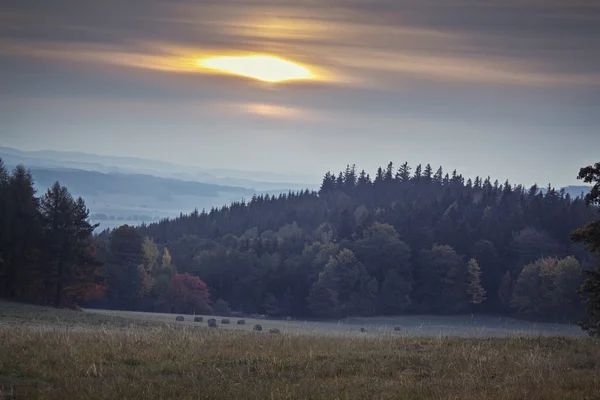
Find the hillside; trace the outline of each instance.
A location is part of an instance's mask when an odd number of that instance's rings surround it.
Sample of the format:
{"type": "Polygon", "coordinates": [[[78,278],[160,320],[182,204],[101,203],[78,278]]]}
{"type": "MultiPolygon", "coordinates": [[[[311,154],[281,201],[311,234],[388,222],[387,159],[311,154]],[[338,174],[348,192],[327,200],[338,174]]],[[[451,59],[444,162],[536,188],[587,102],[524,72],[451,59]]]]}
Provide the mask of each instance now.
{"type": "MultiPolygon", "coordinates": [[[[319,192],[304,191],[276,196],[258,195],[249,200],[203,213],[197,212],[139,228],[134,235],[125,229],[99,236],[102,259],[110,260],[113,249],[121,249],[121,239],[141,243],[144,236],[151,254],[162,254],[169,250],[169,260],[178,272],[197,276],[209,286],[212,300],[223,307],[248,313],[262,313],[274,316],[307,316],[313,318],[345,317],[349,315],[398,315],[411,313],[458,314],[476,311],[524,318],[569,321],[579,318],[581,307],[576,293],[581,281],[581,269],[589,266],[591,256],[569,240],[569,233],[595,217],[595,211],[585,205],[584,201],[553,189],[543,193],[535,186],[531,188],[479,178],[467,179],[455,171],[449,175],[440,169],[434,172],[429,165],[411,168],[406,163],[396,170],[391,163],[387,169],[379,169],[374,178],[351,167],[337,175],[326,173],[319,192]]],[[[155,300],[140,297],[126,305],[111,295],[98,306],[161,311],[165,310],[160,288],[156,285],[155,300]]],[[[146,267],[157,284],[168,278],[151,264],[146,267]]],[[[110,276],[125,267],[113,263],[106,272],[110,276]]]]}
{"type": "MultiPolygon", "coordinates": [[[[544,193],[536,186],[530,188],[478,178],[466,179],[457,172],[444,173],[441,167],[434,173],[430,165],[412,168],[406,163],[396,169],[391,162],[386,169],[379,168],[374,177],[350,167],[337,175],[326,173],[318,192],[306,190],[275,195],[253,193],[247,189],[165,179],[140,175],[114,174],[64,169],[52,171],[33,169],[33,177],[22,167],[10,172],[0,169],[7,201],[1,202],[0,212],[7,215],[0,242],[3,264],[10,272],[3,276],[7,298],[36,298],[40,280],[28,281],[23,271],[45,275],[46,258],[62,260],[58,245],[45,242],[62,240],[56,232],[66,235],[82,231],[64,243],[79,243],[73,248],[72,263],[80,263],[92,281],[75,287],[87,294],[81,299],[90,307],[144,311],[194,313],[199,312],[265,314],[272,317],[335,318],[427,314],[454,315],[478,312],[522,318],[560,322],[575,321],[583,314],[577,291],[582,281],[582,270],[594,265],[594,259],[582,246],[572,244],[569,233],[596,218],[596,208],[586,206],[585,201],[549,187],[544,193]],[[222,207],[210,207],[137,227],[107,216],[90,218],[120,226],[91,237],[87,207],[114,207],[126,200],[146,211],[150,201],[175,208],[187,200],[194,203],[224,201],[226,196],[247,198],[222,207]],[[39,189],[53,182],[58,175],[63,186],[53,186],[51,192],[35,195],[32,179],[39,189]],[[194,302],[175,294],[188,287],[197,287],[194,302]],[[85,203],[71,197],[68,192],[85,197],[85,203]]],[[[60,301],[60,289],[53,296],[60,301]]]]}
{"type": "Polygon", "coordinates": [[[91,210],[91,221],[101,223],[100,228],[114,227],[124,223],[137,224],[179,215],[182,210],[188,210],[217,207],[235,200],[252,197],[254,190],[245,188],[210,184],[138,174],[108,173],[75,169],[57,168],[31,168],[31,172],[34,178],[35,186],[39,193],[43,193],[57,181],[68,187],[73,195],[83,197],[91,210]]]}

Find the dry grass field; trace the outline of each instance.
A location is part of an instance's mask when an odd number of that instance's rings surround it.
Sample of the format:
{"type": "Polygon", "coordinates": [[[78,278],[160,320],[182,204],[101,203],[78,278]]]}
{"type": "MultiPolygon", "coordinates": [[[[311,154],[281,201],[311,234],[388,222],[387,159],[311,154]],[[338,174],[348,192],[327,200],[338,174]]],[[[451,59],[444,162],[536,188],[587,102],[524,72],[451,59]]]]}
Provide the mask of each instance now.
{"type": "Polygon", "coordinates": [[[205,323],[175,322],[175,316],[106,312],[74,312],[0,303],[0,399],[350,399],[600,399],[600,341],[582,337],[520,335],[513,334],[502,337],[473,337],[394,335],[374,322],[364,335],[348,320],[348,334],[312,334],[320,331],[300,328],[305,322],[261,321],[267,331],[251,332],[253,320],[242,326],[232,325],[209,329],[205,323]],[[282,334],[269,334],[268,327],[278,323],[282,334]]]}

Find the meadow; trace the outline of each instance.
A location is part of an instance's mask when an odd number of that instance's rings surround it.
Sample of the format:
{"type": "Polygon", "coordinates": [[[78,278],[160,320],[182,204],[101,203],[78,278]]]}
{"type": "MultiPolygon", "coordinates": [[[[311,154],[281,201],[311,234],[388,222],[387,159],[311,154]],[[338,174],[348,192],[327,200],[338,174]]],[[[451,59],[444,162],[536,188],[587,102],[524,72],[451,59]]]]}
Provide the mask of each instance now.
{"type": "Polygon", "coordinates": [[[0,303],[0,399],[254,399],[600,399],[600,341],[581,336],[576,327],[534,324],[490,317],[408,317],[388,319],[351,319],[338,322],[247,320],[246,325],[237,325],[234,317],[230,324],[211,329],[189,317],[183,322],[175,322],[175,315],[96,311],[78,312],[0,303]],[[263,332],[251,332],[255,322],[263,325],[263,332]],[[281,334],[268,334],[269,327],[279,327],[281,334]],[[397,325],[404,326],[399,334],[391,328],[397,325]]]}

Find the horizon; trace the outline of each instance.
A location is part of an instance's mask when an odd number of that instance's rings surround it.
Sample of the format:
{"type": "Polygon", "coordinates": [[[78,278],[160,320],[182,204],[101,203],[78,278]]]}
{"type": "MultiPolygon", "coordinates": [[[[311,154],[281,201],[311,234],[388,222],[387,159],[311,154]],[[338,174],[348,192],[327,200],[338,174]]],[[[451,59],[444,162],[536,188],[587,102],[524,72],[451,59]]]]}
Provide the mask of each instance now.
{"type": "Polygon", "coordinates": [[[320,177],[327,171],[337,172],[349,164],[373,173],[390,162],[442,166],[449,172],[455,169],[466,177],[486,176],[527,186],[582,186],[576,177],[580,167],[597,162],[600,116],[595,109],[600,90],[600,7],[591,0],[543,4],[535,0],[490,4],[467,0],[411,2],[341,2],[333,0],[289,4],[275,1],[168,2],[134,0],[126,4],[112,0],[86,7],[74,0],[59,0],[51,6],[31,1],[16,2],[0,8],[0,69],[3,91],[0,95],[1,145],[25,151],[74,151],[106,156],[142,158],[209,170],[220,169],[277,173],[287,176],[320,177]]]}
{"type": "MultiPolygon", "coordinates": [[[[28,154],[32,154],[49,151],[59,154],[84,155],[106,157],[113,157],[117,159],[128,160],[135,160],[147,162],[152,162],[165,163],[174,167],[189,168],[195,168],[208,174],[214,173],[214,170],[218,171],[220,169],[203,168],[171,162],[154,160],[149,158],[143,158],[90,153],[76,151],[66,152],[55,150],[44,149],[31,151],[8,147],[0,147],[0,149],[16,150],[28,154]]],[[[292,186],[307,185],[304,189],[292,188],[280,188],[280,190],[291,190],[295,192],[306,189],[313,190],[320,185],[325,174],[332,173],[336,175],[348,166],[352,167],[352,164],[347,164],[338,170],[329,170],[322,173],[318,181],[313,182],[303,181],[291,181],[261,180],[259,176],[253,180],[257,183],[283,184],[282,185],[288,184],[292,186]]],[[[105,174],[142,175],[161,177],[150,172],[142,172],[112,171],[108,172],[86,169],[82,167],[51,167],[35,166],[31,167],[24,164],[27,169],[55,169],[78,170],[103,173],[105,174]]],[[[583,187],[590,188],[593,186],[579,180],[575,184],[563,185],[555,185],[551,182],[548,183],[555,189],[560,189],[572,187],[583,187]]],[[[259,189],[248,186],[219,183],[218,180],[211,184],[222,186],[237,187],[254,190],[259,193],[275,190],[259,189]]],[[[503,185],[505,181],[492,176],[485,176],[481,175],[473,176],[465,176],[462,172],[457,170],[457,173],[463,175],[465,181],[478,177],[484,180],[489,177],[492,183],[496,180],[503,185]]],[[[170,177],[165,179],[174,179],[183,181],[203,183],[203,179],[179,178],[170,177]]],[[[260,174],[264,173],[268,174],[270,171],[254,171],[226,170],[230,173],[243,172],[260,174]]],[[[527,189],[534,185],[526,185],[520,182],[516,182],[508,181],[513,185],[520,185],[527,189]]],[[[116,164],[103,164],[104,167],[113,167],[119,169],[123,167],[116,164]]],[[[543,192],[548,186],[536,182],[535,183],[543,192]]],[[[376,171],[365,171],[373,180],[375,175],[376,171]]],[[[252,179],[242,177],[237,179],[251,181],[252,179]]],[[[359,172],[363,169],[357,165],[355,170],[359,172]]],[[[397,169],[400,164],[394,163],[394,168],[397,169]]],[[[382,164],[381,167],[384,171],[387,164],[382,164]]],[[[444,174],[452,172],[450,170],[444,170],[444,174]]],[[[227,176],[223,177],[235,179],[235,176],[227,176]]],[[[432,163],[432,169],[438,169],[432,163]]],[[[413,168],[420,164],[415,165],[408,165],[413,168]]],[[[421,164],[422,167],[428,164],[421,164]]],[[[214,178],[219,179],[215,174],[214,178]]]]}

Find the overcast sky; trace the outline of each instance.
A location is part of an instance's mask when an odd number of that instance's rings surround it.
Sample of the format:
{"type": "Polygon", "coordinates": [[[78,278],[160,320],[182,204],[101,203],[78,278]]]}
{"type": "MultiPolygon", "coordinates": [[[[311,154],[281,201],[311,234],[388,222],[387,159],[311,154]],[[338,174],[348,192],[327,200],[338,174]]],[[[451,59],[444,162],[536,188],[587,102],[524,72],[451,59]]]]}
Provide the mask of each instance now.
{"type": "Polygon", "coordinates": [[[447,171],[456,168],[466,176],[482,175],[523,184],[575,184],[578,167],[600,160],[600,2],[594,0],[394,0],[237,0],[202,1],[114,0],[14,0],[0,4],[0,145],[26,150],[53,149],[150,158],[210,168],[228,168],[271,171],[318,176],[330,169],[338,171],[350,162],[371,172],[390,161],[442,165],[447,171]],[[252,79],[206,72],[195,61],[209,55],[262,54],[278,56],[305,66],[316,76],[314,80],[269,84],[252,79]]]}

